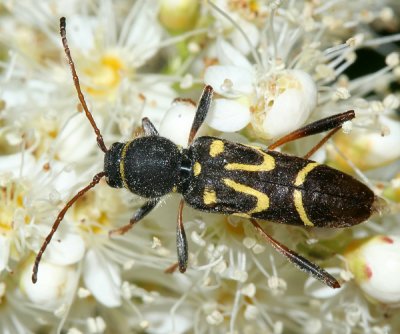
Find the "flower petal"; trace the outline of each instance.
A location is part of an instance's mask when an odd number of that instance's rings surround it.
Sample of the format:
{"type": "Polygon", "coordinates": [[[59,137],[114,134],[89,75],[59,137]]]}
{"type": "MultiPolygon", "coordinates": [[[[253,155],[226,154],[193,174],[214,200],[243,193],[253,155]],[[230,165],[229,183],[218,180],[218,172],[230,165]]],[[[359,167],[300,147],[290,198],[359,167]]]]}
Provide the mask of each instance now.
{"type": "Polygon", "coordinates": [[[226,97],[234,98],[238,97],[242,95],[248,95],[253,93],[254,89],[255,75],[252,69],[249,69],[242,67],[228,65],[224,66],[217,65],[215,66],[211,66],[206,69],[204,76],[204,82],[207,84],[212,86],[217,93],[226,97]]]}
{"type": "Polygon", "coordinates": [[[248,41],[244,38],[243,34],[237,29],[233,29],[232,33],[230,37],[235,48],[245,55],[249,55],[251,48],[255,49],[259,42],[260,37],[260,33],[256,26],[248,21],[240,19],[238,23],[243,31],[244,31],[251,45],[249,45],[248,41]]]}
{"type": "Polygon", "coordinates": [[[144,3],[143,7],[133,21],[130,28],[125,45],[131,50],[130,65],[134,67],[138,67],[142,65],[159,50],[158,46],[161,40],[162,34],[162,30],[160,25],[156,18],[154,9],[151,4],[144,3]]]}
{"type": "Polygon", "coordinates": [[[31,271],[32,267],[31,262],[27,262],[23,269],[20,281],[20,287],[23,293],[34,303],[43,307],[53,308],[59,305],[74,292],[77,278],[77,271],[71,266],[60,266],[51,264],[45,261],[41,261],[40,265],[40,269],[37,282],[34,285],[31,280],[31,271]]]}
{"type": "Polygon", "coordinates": [[[317,102],[317,88],[311,77],[305,72],[298,70],[291,70],[286,72],[286,74],[280,78],[278,85],[285,89],[275,99],[272,107],[267,110],[267,113],[263,123],[263,128],[266,135],[270,138],[278,137],[288,133],[302,126],[316,106],[317,102]],[[296,87],[291,88],[292,84],[296,87]],[[285,87],[286,84],[288,88],[285,87]]]}
{"type": "Polygon", "coordinates": [[[217,56],[221,64],[226,65],[231,65],[245,68],[251,70],[253,67],[246,57],[229,43],[221,38],[217,40],[217,56]]]}
{"type": "Polygon", "coordinates": [[[210,111],[206,119],[207,124],[211,127],[217,130],[225,132],[231,132],[238,131],[246,127],[250,120],[250,111],[248,106],[239,102],[239,100],[231,100],[220,98],[222,99],[215,99],[210,111]]]}
{"type": "Polygon", "coordinates": [[[187,146],[190,131],[196,111],[196,107],[192,104],[187,102],[176,102],[166,113],[161,123],[160,130],[160,135],[168,138],[178,145],[185,147],[187,146]]]}
{"type": "Polygon", "coordinates": [[[0,174],[1,172],[12,174],[14,177],[18,177],[20,172],[21,162],[23,161],[22,175],[26,175],[34,169],[35,163],[35,159],[33,155],[29,152],[24,152],[23,155],[21,153],[17,153],[8,155],[4,155],[0,156],[0,174]]]}
{"type": "Polygon", "coordinates": [[[394,236],[379,235],[360,242],[355,242],[354,245],[350,245],[349,249],[345,255],[350,269],[354,276],[356,281],[364,292],[375,300],[387,304],[393,304],[398,305],[400,302],[400,282],[399,278],[400,272],[400,237],[394,236]]]}
{"type": "Polygon", "coordinates": [[[9,256],[10,250],[10,238],[5,237],[7,236],[0,235],[0,273],[7,267],[8,263],[9,256]]]}
{"type": "Polygon", "coordinates": [[[46,260],[52,264],[61,265],[66,265],[73,264],[79,262],[83,258],[85,250],[85,245],[83,240],[81,236],[77,234],[69,233],[60,238],[54,242],[51,242],[48,247],[47,252],[46,260]]]}
{"type": "Polygon", "coordinates": [[[102,258],[100,253],[93,250],[89,250],[86,255],[84,263],[83,276],[85,284],[88,290],[90,290],[94,297],[101,303],[108,307],[117,307],[121,305],[121,294],[120,289],[121,283],[120,268],[114,263],[109,262],[104,258],[102,258]]]}
{"type": "Polygon", "coordinates": [[[96,19],[92,17],[88,16],[74,15],[68,18],[68,31],[74,32],[68,35],[69,45],[79,50],[83,53],[87,53],[94,49],[94,44],[95,40],[94,36],[94,32],[96,29],[96,19]]]}
{"type": "MultiPolygon", "coordinates": [[[[63,129],[59,138],[57,149],[57,154],[61,161],[74,163],[74,162],[83,160],[87,156],[89,152],[97,150],[96,140],[88,140],[88,138],[92,138],[93,134],[93,130],[89,122],[85,120],[83,115],[78,115],[69,120],[63,129]]],[[[96,121],[97,125],[101,130],[103,122],[103,119],[96,115],[96,121]]]]}

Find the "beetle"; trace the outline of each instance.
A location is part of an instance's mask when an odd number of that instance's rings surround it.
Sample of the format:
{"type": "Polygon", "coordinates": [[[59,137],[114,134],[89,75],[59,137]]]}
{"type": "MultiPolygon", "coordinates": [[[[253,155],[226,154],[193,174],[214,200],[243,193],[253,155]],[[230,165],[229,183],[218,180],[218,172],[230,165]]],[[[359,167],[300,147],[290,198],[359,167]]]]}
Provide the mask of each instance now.
{"type": "Polygon", "coordinates": [[[116,142],[108,149],[86,103],[71,55],[66,36],[66,19],[60,18],[60,33],[79,100],[96,135],[98,145],[104,153],[104,170],[95,175],[92,181],[72,198],[59,213],[50,232],[43,243],[36,257],[31,281],[36,282],[39,263],[44,252],[67,211],[75,201],[105,177],[107,184],[114,188],[124,188],[147,199],[144,205],[136,211],[128,224],[112,231],[109,235],[125,233],[155,208],[163,196],[171,192],[176,192],[182,195],[178,210],[177,229],[177,266],[182,273],[186,271],[188,259],[188,246],[182,219],[182,211],[185,203],[197,210],[247,218],[261,236],[292,263],[332,288],[340,288],[339,282],[326,271],[280,243],[264,231],[257,221],[257,219],[292,225],[339,228],[353,226],[366,220],[375,212],[379,211],[381,200],[371,189],[351,176],[325,165],[314,162],[308,158],[340,129],[343,123],[354,118],[356,114],[352,110],[325,118],[307,125],[279,139],[265,149],[236,143],[210,136],[195,137],[207,114],[212,100],[213,88],[206,85],[201,96],[189,135],[187,148],[181,148],[168,139],[161,136],[148,118],[142,120],[143,136],[124,143],[116,142]],[[326,136],[303,157],[291,156],[275,151],[277,147],[294,140],[329,130],[326,136]]]}

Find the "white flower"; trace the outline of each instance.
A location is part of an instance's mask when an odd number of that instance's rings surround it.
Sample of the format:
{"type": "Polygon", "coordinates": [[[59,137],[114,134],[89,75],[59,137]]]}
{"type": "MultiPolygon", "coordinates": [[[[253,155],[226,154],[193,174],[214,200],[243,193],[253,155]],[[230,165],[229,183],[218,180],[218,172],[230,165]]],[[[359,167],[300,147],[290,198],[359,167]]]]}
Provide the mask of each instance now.
{"type": "MultiPolygon", "coordinates": [[[[302,126],[314,111],[324,115],[355,108],[354,103],[356,99],[377,88],[380,83],[371,77],[394,80],[394,74],[389,72],[397,66],[394,61],[387,61],[388,66],[369,76],[345,83],[340,82],[339,77],[356,59],[354,50],[365,45],[391,42],[384,39],[369,40],[360,35],[356,35],[339,46],[329,45],[330,39],[323,42],[312,42],[314,34],[329,35],[325,28],[329,26],[328,22],[318,21],[319,17],[313,17],[314,12],[323,12],[331,10],[330,6],[318,8],[315,4],[290,4],[281,6],[277,3],[269,6],[258,5],[231,6],[223,5],[215,10],[229,20],[234,29],[244,37],[249,37],[241,28],[240,20],[247,17],[265,18],[270,21],[264,26],[258,44],[254,45],[249,38],[245,39],[252,52],[242,52],[236,47],[222,34],[217,37],[214,47],[210,49],[210,56],[215,57],[219,64],[207,67],[204,76],[204,82],[211,85],[221,97],[215,99],[211,113],[207,120],[210,126],[221,131],[239,131],[245,128],[249,134],[266,139],[271,139],[281,136],[302,126]],[[340,99],[347,103],[336,103],[340,99]],[[230,9],[224,13],[225,6],[230,9]],[[247,59],[252,56],[252,63],[247,59]],[[237,15],[231,14],[233,10],[237,15]],[[336,102],[334,107],[332,101],[336,102]]],[[[400,38],[398,34],[392,40],[400,38]]]]}
{"type": "Polygon", "coordinates": [[[26,294],[33,303],[47,309],[52,310],[56,309],[63,303],[71,303],[74,295],[79,276],[78,271],[72,266],[63,266],[55,265],[45,261],[42,261],[40,268],[40,280],[35,284],[33,284],[31,279],[32,271],[31,261],[25,264],[21,271],[20,288],[24,294],[26,294]]]}
{"type": "Polygon", "coordinates": [[[57,162],[50,164],[45,156],[36,161],[30,153],[26,153],[0,157],[0,253],[0,272],[4,270],[12,271],[16,261],[24,260],[27,252],[33,248],[32,241],[35,237],[35,232],[41,230],[49,222],[49,218],[54,212],[54,202],[65,197],[62,193],[77,181],[76,174],[71,171],[67,172],[63,164],[57,162]]]}
{"type": "MultiPolygon", "coordinates": [[[[207,69],[204,80],[208,84],[214,87],[215,91],[226,98],[216,100],[207,121],[210,126],[221,131],[237,131],[242,129],[250,123],[260,133],[267,138],[275,138],[291,131],[301,126],[307,119],[316,106],[317,98],[317,88],[312,78],[306,72],[299,70],[285,70],[275,75],[266,75],[253,69],[249,63],[246,67],[224,66],[212,66],[207,69]]],[[[231,60],[235,60],[235,52],[230,49],[231,60]]],[[[227,43],[220,40],[221,48],[227,47],[227,43]]]]}
{"type": "MultiPolygon", "coordinates": [[[[254,233],[252,225],[243,219],[203,213],[185,207],[183,216],[189,243],[189,265],[186,274],[162,272],[176,263],[176,210],[181,196],[177,193],[165,197],[157,208],[125,235],[109,238],[109,230],[127,224],[134,213],[145,202],[123,189],[111,189],[103,180],[71,206],[43,257],[36,286],[30,282],[32,261],[62,206],[103,167],[103,154],[96,146],[95,136],[80,108],[58,31],[59,16],[67,17],[67,37],[85,97],[108,147],[114,141],[127,142],[140,132],[141,118],[148,117],[162,134],[185,148],[196,108],[192,102],[172,101],[176,94],[197,98],[203,78],[214,86],[216,93],[209,116],[200,132],[250,145],[255,138],[271,139],[313,120],[354,108],[358,118],[344,126],[351,139],[365,134],[372,156],[363,158],[373,167],[389,163],[398,164],[396,114],[399,102],[395,92],[388,94],[388,85],[400,74],[399,57],[395,52],[386,56],[386,67],[358,79],[348,79],[343,72],[356,60],[358,47],[378,47],[381,53],[387,52],[381,45],[399,40],[399,34],[375,38],[374,27],[394,28],[397,14],[389,2],[363,1],[204,1],[94,1],[44,2],[7,0],[2,3],[0,27],[0,333],[18,333],[51,331],[71,333],[134,332],[163,333],[255,333],[264,332],[280,334],[298,329],[308,333],[381,333],[398,331],[399,325],[396,316],[387,317],[371,291],[354,288],[352,272],[338,268],[344,249],[353,238],[371,237],[375,233],[388,235],[398,233],[398,217],[394,215],[341,231],[322,231],[263,223],[263,227],[278,240],[311,260],[315,259],[342,283],[342,288],[333,290],[298,271],[254,233]],[[379,145],[379,133],[389,134],[389,127],[393,140],[387,138],[379,145]]],[[[376,169],[370,182],[375,191],[398,200],[398,181],[376,169]]],[[[319,139],[309,138],[283,148],[300,156],[302,147],[319,139]]],[[[383,283],[370,280],[372,288],[383,283]]]]}
{"type": "Polygon", "coordinates": [[[121,305],[121,295],[120,291],[121,287],[121,279],[120,268],[114,263],[105,259],[101,254],[101,253],[94,250],[89,250],[86,255],[84,265],[83,276],[86,286],[92,293],[97,300],[108,307],[116,307],[121,305]]]}
{"type": "MultiPolygon", "coordinates": [[[[400,125],[398,121],[395,117],[390,117],[386,115],[381,115],[378,120],[381,126],[380,131],[373,132],[358,128],[354,129],[349,135],[339,134],[334,141],[342,154],[356,165],[360,170],[368,170],[387,165],[394,162],[400,158],[400,145],[398,145],[400,141],[400,125]]],[[[349,170],[349,166],[345,160],[339,156],[337,151],[332,148],[328,149],[328,158],[343,170],[349,170]]]]}
{"type": "Polygon", "coordinates": [[[345,254],[349,268],[355,277],[355,280],[360,287],[370,298],[381,303],[395,306],[400,304],[400,283],[399,279],[400,257],[400,237],[391,235],[387,236],[379,235],[374,237],[353,243],[345,254]]]}
{"type": "Polygon", "coordinates": [[[187,147],[190,130],[194,119],[196,110],[196,106],[188,101],[176,101],[167,111],[164,116],[161,122],[159,134],[168,138],[174,142],[174,143],[183,147],[187,147]]]}

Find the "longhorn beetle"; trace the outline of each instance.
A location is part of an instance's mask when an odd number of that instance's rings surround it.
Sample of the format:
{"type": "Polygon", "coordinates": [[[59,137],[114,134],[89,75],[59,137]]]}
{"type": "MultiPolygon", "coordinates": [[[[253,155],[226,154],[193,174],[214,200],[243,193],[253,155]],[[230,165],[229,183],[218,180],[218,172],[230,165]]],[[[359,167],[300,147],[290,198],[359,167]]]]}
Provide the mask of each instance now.
{"type": "Polygon", "coordinates": [[[60,18],[60,33],[80,103],[97,137],[97,143],[104,154],[104,170],[95,175],[92,181],[72,198],[59,213],[50,232],[40,248],[34,263],[32,281],[36,283],[39,263],[44,252],[67,211],[75,201],[105,177],[107,184],[114,188],[125,188],[133,193],[148,199],[146,203],[134,213],[129,224],[109,232],[111,234],[124,234],[155,208],[163,195],[174,191],[183,195],[179,205],[176,231],[178,266],[180,272],[186,272],[188,257],[188,247],[182,217],[184,203],[198,210],[248,218],[258,233],[293,264],[333,288],[340,288],[338,281],[324,270],[275,240],[262,229],[256,219],[294,225],[338,228],[352,226],[364,221],[379,209],[380,199],[365,185],[347,174],[307,159],[335,133],[339,130],[344,122],[356,117],[352,110],[311,123],[285,136],[263,149],[208,136],[195,137],[207,114],[212,98],[213,90],[211,86],[206,86],[201,96],[189,136],[187,148],[181,148],[165,137],[161,137],[149,119],[142,118],[143,136],[125,143],[115,142],[109,149],[105,145],[101,134],[86,104],[67,42],[65,18],[60,18]],[[303,157],[290,156],[273,150],[278,147],[293,140],[330,130],[327,135],[303,157]]]}

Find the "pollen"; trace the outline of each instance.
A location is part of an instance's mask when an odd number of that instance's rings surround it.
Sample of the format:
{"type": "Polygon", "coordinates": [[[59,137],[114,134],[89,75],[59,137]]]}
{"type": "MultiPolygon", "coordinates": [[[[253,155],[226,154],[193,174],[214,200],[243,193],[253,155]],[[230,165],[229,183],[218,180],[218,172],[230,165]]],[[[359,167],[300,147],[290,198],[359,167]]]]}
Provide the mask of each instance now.
{"type": "Polygon", "coordinates": [[[94,96],[112,99],[121,82],[121,76],[122,72],[126,69],[125,65],[121,59],[116,55],[106,54],[94,63],[87,64],[84,70],[85,74],[89,77],[88,85],[85,87],[88,93],[94,96]]]}
{"type": "Polygon", "coordinates": [[[100,234],[106,234],[110,228],[111,224],[110,219],[108,214],[108,210],[103,209],[99,198],[97,198],[96,194],[97,193],[94,192],[85,194],[76,204],[75,207],[75,219],[78,223],[83,232],[88,232],[99,235],[100,234]]]}
{"type": "MultiPolygon", "coordinates": [[[[4,234],[12,231],[17,218],[15,217],[15,213],[20,212],[21,209],[25,211],[23,207],[24,190],[22,186],[17,184],[12,181],[4,186],[0,187],[0,234],[4,234]]],[[[29,223],[30,219],[29,216],[23,215],[21,223],[29,223]]]]}

